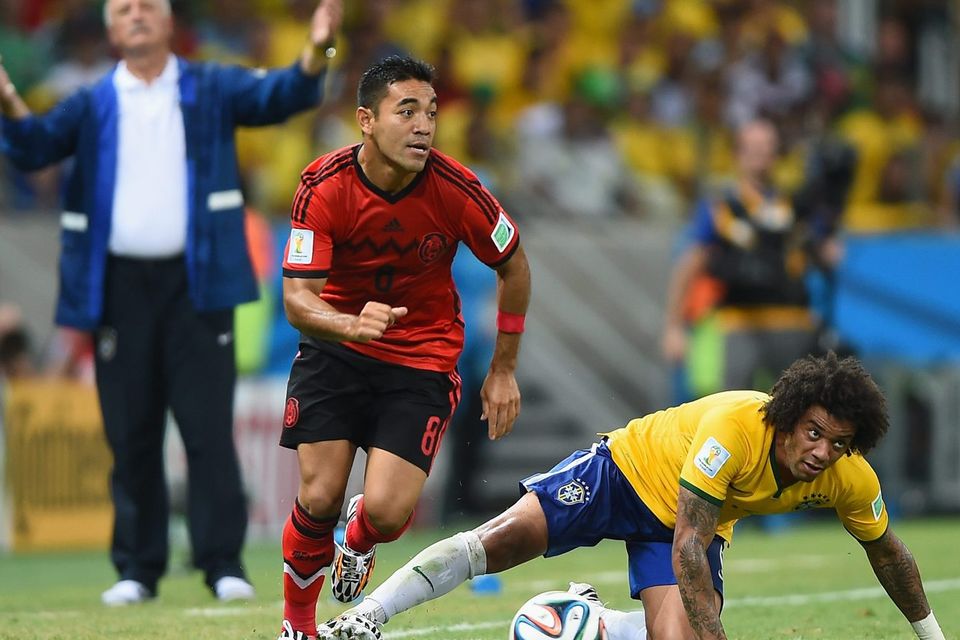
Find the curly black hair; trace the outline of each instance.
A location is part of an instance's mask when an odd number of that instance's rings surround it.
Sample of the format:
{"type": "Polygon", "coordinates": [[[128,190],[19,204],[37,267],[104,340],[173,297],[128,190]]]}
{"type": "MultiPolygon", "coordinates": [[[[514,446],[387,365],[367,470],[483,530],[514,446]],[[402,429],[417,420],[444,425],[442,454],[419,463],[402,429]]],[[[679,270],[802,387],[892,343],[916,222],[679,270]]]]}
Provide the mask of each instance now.
{"type": "Polygon", "coordinates": [[[783,432],[791,432],[803,414],[813,405],[820,405],[833,417],[851,424],[855,431],[848,453],[856,452],[865,454],[874,448],[887,431],[889,423],[884,396],[869,374],[858,360],[852,357],[839,358],[832,351],[821,357],[809,356],[798,360],[788,367],[772,387],[771,398],[761,409],[765,423],[783,432]]]}
{"type": "Polygon", "coordinates": [[[387,94],[389,86],[394,83],[412,79],[432,84],[435,79],[435,70],[433,66],[425,62],[406,56],[391,55],[374,64],[363,73],[358,84],[357,97],[358,106],[367,108],[376,112],[378,104],[387,94]]]}

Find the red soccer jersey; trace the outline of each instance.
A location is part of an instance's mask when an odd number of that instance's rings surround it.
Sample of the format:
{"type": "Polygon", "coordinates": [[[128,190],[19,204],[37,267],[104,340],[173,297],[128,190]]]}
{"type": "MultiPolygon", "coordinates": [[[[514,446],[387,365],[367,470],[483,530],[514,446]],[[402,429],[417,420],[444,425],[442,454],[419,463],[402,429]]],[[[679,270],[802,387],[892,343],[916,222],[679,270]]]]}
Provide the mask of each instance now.
{"type": "Polygon", "coordinates": [[[484,263],[495,268],[510,258],[520,242],[516,224],[470,170],[433,148],[423,171],[403,190],[392,195],[379,189],[364,175],[357,159],[361,144],[328,153],[306,167],[291,210],[292,229],[285,252],[283,272],[284,277],[328,278],[320,297],[339,311],[358,315],[368,300],[408,308],[408,314],[386,330],[381,338],[368,343],[344,342],[346,347],[381,360],[420,369],[448,372],[455,367],[464,341],[459,299],[451,273],[451,264],[461,240],[484,263]]]}

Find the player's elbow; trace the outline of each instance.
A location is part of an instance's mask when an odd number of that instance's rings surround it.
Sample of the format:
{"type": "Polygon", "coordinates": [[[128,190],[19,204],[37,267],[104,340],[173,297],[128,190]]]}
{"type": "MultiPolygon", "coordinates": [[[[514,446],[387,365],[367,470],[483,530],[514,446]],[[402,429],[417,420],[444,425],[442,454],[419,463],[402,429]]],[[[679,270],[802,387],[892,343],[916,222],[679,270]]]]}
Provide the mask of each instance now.
{"type": "Polygon", "coordinates": [[[305,319],[305,309],[302,303],[300,303],[297,296],[291,293],[284,293],[283,298],[283,305],[285,314],[290,325],[300,331],[304,331],[305,319]]]}

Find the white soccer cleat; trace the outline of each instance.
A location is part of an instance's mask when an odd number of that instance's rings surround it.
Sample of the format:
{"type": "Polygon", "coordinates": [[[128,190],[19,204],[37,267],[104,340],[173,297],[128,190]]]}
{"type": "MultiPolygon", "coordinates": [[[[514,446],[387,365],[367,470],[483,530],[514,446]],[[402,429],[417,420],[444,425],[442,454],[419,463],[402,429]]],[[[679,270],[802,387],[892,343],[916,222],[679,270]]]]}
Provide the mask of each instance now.
{"type": "Polygon", "coordinates": [[[310,636],[300,631],[294,631],[288,620],[284,620],[282,624],[282,629],[281,633],[278,637],[278,640],[308,640],[310,636]]]}
{"type": "Polygon", "coordinates": [[[347,612],[333,620],[333,638],[336,640],[382,640],[381,625],[371,619],[361,615],[347,612]]]}
{"type": "Polygon", "coordinates": [[[570,582],[567,591],[574,594],[581,596],[589,602],[598,606],[603,606],[603,602],[601,600],[595,587],[587,583],[570,582]]]}
{"type": "Polygon", "coordinates": [[[133,580],[120,580],[110,588],[103,592],[101,596],[102,603],[107,606],[116,607],[142,603],[152,599],[155,597],[143,583],[133,580]]]}
{"type": "Polygon", "coordinates": [[[317,626],[316,640],[339,640],[338,636],[335,633],[335,626],[336,618],[334,618],[317,626]]]}
{"type": "MultiPolygon", "coordinates": [[[[330,574],[331,578],[331,592],[337,600],[344,603],[352,602],[358,598],[368,582],[375,564],[375,547],[364,553],[359,553],[352,550],[344,542],[343,546],[335,543],[335,552],[330,574]]],[[[350,499],[347,514],[347,526],[357,515],[358,504],[363,494],[359,494],[350,499]]]]}
{"type": "Polygon", "coordinates": [[[255,591],[252,585],[244,579],[233,576],[225,576],[220,578],[215,582],[213,590],[216,596],[220,601],[225,602],[241,600],[252,600],[255,596],[255,591]]]}

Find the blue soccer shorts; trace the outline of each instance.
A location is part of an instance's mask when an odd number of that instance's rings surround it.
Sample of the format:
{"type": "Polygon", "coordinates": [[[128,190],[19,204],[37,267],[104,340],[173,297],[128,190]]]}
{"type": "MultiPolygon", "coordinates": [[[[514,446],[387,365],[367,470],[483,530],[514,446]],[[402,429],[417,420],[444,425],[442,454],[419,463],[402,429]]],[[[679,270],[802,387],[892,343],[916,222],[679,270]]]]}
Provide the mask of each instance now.
{"type": "MultiPolygon", "coordinates": [[[[600,442],[587,449],[577,451],[545,473],[536,474],[520,481],[521,494],[531,491],[536,493],[546,518],[548,530],[548,547],[544,557],[560,555],[576,548],[594,546],[604,539],[625,540],[628,555],[630,595],[637,600],[641,591],[652,586],[672,585],[677,583],[672,566],[672,546],[674,530],[662,524],[640,499],[611,457],[605,442],[600,442]]],[[[715,590],[723,597],[722,552],[726,542],[717,535],[706,551],[715,590]]]]}

